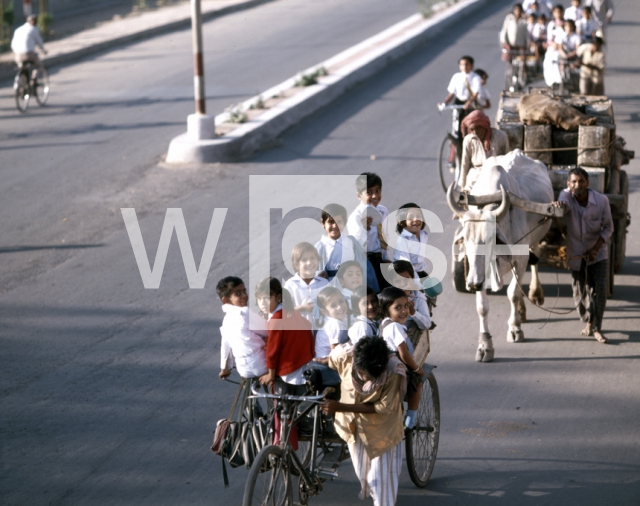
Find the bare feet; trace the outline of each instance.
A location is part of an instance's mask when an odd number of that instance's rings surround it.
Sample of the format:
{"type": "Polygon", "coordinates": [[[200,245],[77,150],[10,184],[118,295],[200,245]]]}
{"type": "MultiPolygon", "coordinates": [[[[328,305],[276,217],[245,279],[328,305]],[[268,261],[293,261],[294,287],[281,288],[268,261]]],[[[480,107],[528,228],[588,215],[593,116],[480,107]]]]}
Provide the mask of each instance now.
{"type": "Polygon", "coordinates": [[[606,344],[609,342],[607,338],[602,335],[599,331],[593,331],[593,335],[597,341],[601,343],[606,344]]]}
{"type": "Polygon", "coordinates": [[[590,323],[588,323],[585,328],[581,331],[581,335],[584,336],[593,336],[593,332],[590,323]]]}

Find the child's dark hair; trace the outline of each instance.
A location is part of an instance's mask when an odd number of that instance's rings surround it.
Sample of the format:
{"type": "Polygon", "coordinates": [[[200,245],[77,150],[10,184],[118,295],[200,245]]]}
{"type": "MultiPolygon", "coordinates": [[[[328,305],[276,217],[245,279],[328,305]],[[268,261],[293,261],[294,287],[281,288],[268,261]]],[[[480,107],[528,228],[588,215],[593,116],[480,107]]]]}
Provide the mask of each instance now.
{"type": "Polygon", "coordinates": [[[377,378],[381,376],[388,367],[390,352],[384,339],[380,337],[372,337],[359,340],[355,347],[353,357],[353,367],[357,370],[364,370],[373,378],[377,378]]]}
{"type": "MultiPolygon", "coordinates": [[[[487,80],[489,76],[485,70],[478,68],[479,69],[474,69],[474,72],[482,78],[480,79],[484,79],[487,80]]],[[[534,15],[536,14],[530,14],[533,15],[537,20],[537,16],[534,15]]]]}
{"type": "Polygon", "coordinates": [[[296,273],[299,271],[299,264],[303,255],[308,252],[313,252],[318,260],[320,260],[320,256],[318,252],[315,247],[311,244],[307,242],[302,242],[295,245],[291,253],[291,257],[292,265],[296,273]]]}
{"type": "Polygon", "coordinates": [[[382,180],[377,174],[369,172],[365,172],[360,175],[356,180],[356,189],[358,194],[361,194],[367,190],[375,186],[379,186],[382,187],[382,180]]]}
{"type": "Polygon", "coordinates": [[[410,274],[412,279],[415,275],[415,271],[412,264],[406,260],[398,260],[393,262],[392,266],[394,271],[398,274],[406,273],[410,274]]]}
{"type": "Polygon", "coordinates": [[[321,221],[324,225],[328,218],[332,218],[335,222],[336,217],[343,217],[343,222],[346,226],[347,218],[347,210],[341,204],[332,203],[324,207],[321,214],[321,221]]]}
{"type": "MultiPolygon", "coordinates": [[[[376,294],[374,290],[370,287],[365,287],[364,285],[355,289],[351,296],[351,311],[354,316],[361,316],[359,305],[360,301],[365,298],[371,295],[375,296],[376,294]]],[[[362,315],[363,316],[367,315],[362,315]]]]}
{"type": "Polygon", "coordinates": [[[341,280],[342,280],[346,271],[349,267],[351,267],[355,266],[359,268],[364,277],[364,273],[361,264],[354,260],[348,260],[350,261],[346,261],[341,264],[336,275],[340,281],[341,280]]]}
{"type": "Polygon", "coordinates": [[[574,21],[570,19],[566,19],[565,18],[564,23],[569,25],[574,32],[576,31],[576,26],[574,21]]]}
{"type": "Polygon", "coordinates": [[[379,303],[380,305],[379,312],[382,318],[389,316],[388,308],[392,305],[394,301],[400,298],[406,298],[407,296],[404,291],[398,288],[394,287],[387,287],[380,293],[379,298],[379,303]]]}
{"type": "Polygon", "coordinates": [[[474,64],[474,58],[468,55],[463,55],[459,60],[459,62],[463,61],[467,61],[472,67],[474,64]]]}
{"type": "Polygon", "coordinates": [[[316,300],[316,304],[320,313],[320,317],[316,321],[316,326],[319,328],[324,326],[325,318],[326,316],[323,311],[326,311],[326,305],[329,298],[335,295],[340,295],[344,300],[344,296],[341,291],[337,288],[333,286],[327,286],[318,293],[316,300]]]}
{"type": "Polygon", "coordinates": [[[587,13],[592,14],[592,10],[591,6],[586,6],[582,8],[582,12],[589,12],[587,13]]]}
{"type": "Polygon", "coordinates": [[[396,226],[397,233],[401,234],[406,227],[406,218],[410,209],[418,209],[422,218],[422,223],[421,230],[425,229],[425,225],[424,216],[422,211],[418,205],[414,203],[408,203],[401,206],[397,214],[397,220],[398,222],[396,226]]]}
{"type": "Polygon", "coordinates": [[[228,276],[223,278],[217,283],[216,290],[217,294],[222,301],[223,296],[229,298],[233,290],[233,289],[243,283],[241,278],[234,276],[228,276]]]}
{"type": "Polygon", "coordinates": [[[281,297],[284,312],[288,313],[292,313],[294,309],[293,301],[288,289],[283,289],[279,279],[272,277],[266,277],[259,282],[256,286],[255,293],[255,297],[257,298],[262,295],[275,295],[281,297]]]}

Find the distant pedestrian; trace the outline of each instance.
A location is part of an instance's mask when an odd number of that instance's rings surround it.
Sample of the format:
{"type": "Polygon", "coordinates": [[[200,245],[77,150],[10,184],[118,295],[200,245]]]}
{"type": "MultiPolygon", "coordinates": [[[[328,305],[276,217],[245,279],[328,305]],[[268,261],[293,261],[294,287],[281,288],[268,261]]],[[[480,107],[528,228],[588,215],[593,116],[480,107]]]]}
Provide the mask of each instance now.
{"type": "Polygon", "coordinates": [[[588,323],[581,333],[585,336],[593,336],[598,342],[607,343],[608,339],[601,334],[603,316],[606,303],[609,266],[608,251],[607,244],[611,238],[614,228],[608,199],[603,195],[589,188],[589,175],[583,168],[575,168],[570,171],[566,189],[561,192],[558,201],[553,204],[564,209],[564,223],[566,227],[568,265],[571,272],[574,301],[581,320],[588,323]]]}
{"type": "Polygon", "coordinates": [[[586,43],[581,45],[576,52],[581,61],[580,80],[580,93],[584,95],[604,95],[604,79],[605,57],[603,50],[602,52],[603,39],[599,37],[595,37],[592,43],[586,43]]]}
{"type": "Polygon", "coordinates": [[[20,68],[24,63],[31,62],[36,70],[36,76],[32,76],[32,78],[41,76],[43,67],[39,57],[36,51],[36,47],[39,47],[45,55],[47,54],[42,37],[39,30],[36,25],[38,18],[34,15],[29,15],[25,24],[15,30],[11,44],[11,48],[14,53],[16,63],[20,68]]]}

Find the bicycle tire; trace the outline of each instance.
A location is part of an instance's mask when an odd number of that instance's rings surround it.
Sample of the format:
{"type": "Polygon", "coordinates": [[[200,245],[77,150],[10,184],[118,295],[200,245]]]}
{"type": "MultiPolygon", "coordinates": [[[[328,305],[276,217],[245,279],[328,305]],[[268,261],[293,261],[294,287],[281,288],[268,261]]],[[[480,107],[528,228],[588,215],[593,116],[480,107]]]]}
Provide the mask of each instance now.
{"type": "Polygon", "coordinates": [[[16,75],[14,82],[14,89],[16,105],[19,112],[24,113],[28,108],[30,98],[29,77],[26,71],[20,70],[16,75]]]}
{"type": "Polygon", "coordinates": [[[447,133],[446,137],[441,141],[438,157],[439,174],[442,187],[445,193],[446,193],[450,184],[457,180],[460,168],[460,153],[456,143],[451,134],[447,133]],[[455,150],[455,167],[451,168],[449,164],[449,160],[451,152],[451,146],[453,146],[455,150]]]}
{"type": "Polygon", "coordinates": [[[416,486],[421,488],[427,485],[434,468],[437,454],[440,428],[440,409],[438,387],[435,377],[431,371],[423,384],[422,393],[415,426],[412,430],[407,432],[405,443],[407,466],[411,480],[416,486]]]}
{"type": "Polygon", "coordinates": [[[290,461],[285,456],[283,459],[283,450],[279,446],[271,445],[263,448],[258,455],[249,471],[242,502],[243,506],[293,506],[293,497],[291,485],[290,461]]]}
{"type": "Polygon", "coordinates": [[[508,62],[506,66],[505,75],[505,79],[504,90],[510,90],[512,84],[513,70],[513,66],[512,62],[508,62]]]}
{"type": "Polygon", "coordinates": [[[34,93],[36,100],[40,106],[44,106],[48,100],[50,88],[48,72],[43,67],[41,71],[41,76],[37,78],[34,84],[34,93]]]}

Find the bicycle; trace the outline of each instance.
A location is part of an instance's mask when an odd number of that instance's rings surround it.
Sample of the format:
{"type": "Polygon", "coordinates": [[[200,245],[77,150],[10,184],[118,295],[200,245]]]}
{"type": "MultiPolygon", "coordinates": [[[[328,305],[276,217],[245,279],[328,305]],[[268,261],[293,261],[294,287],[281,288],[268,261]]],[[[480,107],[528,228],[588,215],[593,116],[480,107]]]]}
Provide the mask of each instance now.
{"type": "Polygon", "coordinates": [[[524,49],[513,49],[509,50],[503,47],[502,53],[508,55],[508,59],[505,74],[505,84],[504,89],[512,92],[525,90],[524,89],[528,83],[527,57],[530,56],[530,52],[524,49]]]}
{"type": "Polygon", "coordinates": [[[439,174],[442,187],[445,193],[452,182],[458,181],[461,168],[462,148],[462,139],[460,131],[460,111],[464,109],[464,105],[439,105],[438,109],[440,113],[445,110],[452,110],[452,124],[451,131],[446,134],[440,145],[438,157],[439,174]],[[453,154],[453,162],[451,160],[453,154]]]}
{"type": "MultiPolygon", "coordinates": [[[[277,410],[281,419],[279,444],[264,447],[254,461],[248,476],[243,499],[243,506],[266,505],[289,506],[293,505],[293,490],[291,484],[291,475],[298,475],[298,498],[301,505],[306,505],[310,497],[319,495],[327,478],[335,479],[340,464],[349,457],[347,444],[331,431],[331,424],[327,417],[321,414],[319,406],[334,389],[327,386],[322,394],[310,396],[296,396],[280,394],[264,394],[252,389],[255,397],[274,399],[278,402],[277,410]],[[300,459],[289,439],[294,426],[313,410],[313,430],[308,458],[300,459]],[[305,409],[299,409],[302,403],[310,403],[305,409]]],[[[426,380],[423,386],[420,406],[414,428],[406,431],[405,442],[408,469],[412,482],[419,487],[423,487],[428,483],[435,464],[440,430],[439,399],[437,383],[432,372],[433,366],[425,365],[426,380]]]]}
{"type": "Polygon", "coordinates": [[[14,79],[14,90],[16,105],[19,112],[23,113],[27,110],[31,96],[35,96],[37,102],[40,106],[44,106],[48,99],[50,89],[48,73],[43,65],[40,72],[40,76],[33,79],[31,77],[35,70],[33,62],[24,62],[19,67],[14,79]]]}

